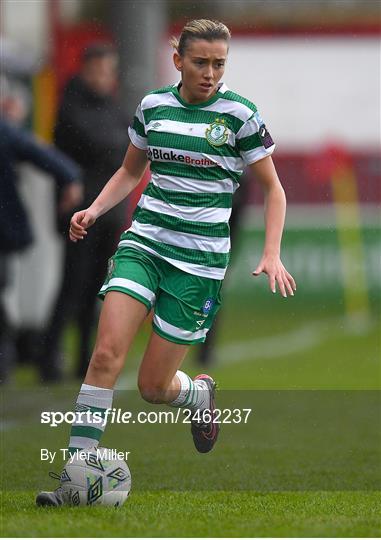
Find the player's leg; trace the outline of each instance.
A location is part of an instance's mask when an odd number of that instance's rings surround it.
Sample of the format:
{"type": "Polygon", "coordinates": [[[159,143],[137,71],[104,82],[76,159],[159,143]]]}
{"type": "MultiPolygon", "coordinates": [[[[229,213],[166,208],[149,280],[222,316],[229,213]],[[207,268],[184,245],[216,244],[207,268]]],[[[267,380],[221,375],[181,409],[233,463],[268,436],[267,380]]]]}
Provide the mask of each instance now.
{"type": "Polygon", "coordinates": [[[102,384],[105,388],[113,388],[118,377],[124,365],[126,355],[136,333],[147,315],[147,306],[138,300],[127,294],[116,291],[109,291],[105,298],[100,317],[96,341],[94,349],[85,378],[85,384],[98,385],[102,384]]]}
{"type": "Polygon", "coordinates": [[[140,366],[138,378],[138,388],[144,400],[153,403],[170,403],[176,399],[180,391],[181,384],[179,379],[176,374],[189,349],[189,345],[175,343],[165,339],[153,332],[151,336],[142,361],[140,366]]]}
{"type": "Polygon", "coordinates": [[[192,424],[192,434],[197,450],[204,452],[211,450],[218,436],[218,425],[212,422],[212,414],[199,414],[206,409],[214,410],[214,400],[215,384],[212,378],[207,375],[200,375],[193,380],[185,373],[179,369],[189,347],[193,344],[203,342],[218,310],[220,303],[220,294],[221,282],[196,276],[186,273],[163,262],[161,266],[163,275],[158,296],[156,301],[153,322],[153,332],[140,368],[138,384],[143,397],[148,401],[168,404],[175,407],[190,409],[195,420],[192,424]]]}
{"type": "MultiPolygon", "coordinates": [[[[75,409],[77,413],[86,413],[74,421],[71,428],[69,447],[69,452],[73,453],[80,449],[97,446],[106,426],[99,422],[99,416],[103,417],[106,410],[112,407],[113,387],[124,364],[129,348],[136,333],[147,315],[147,308],[145,304],[126,294],[120,292],[112,291],[106,295],[100,316],[97,339],[86,376],[85,381],[80,390],[75,409]]],[[[59,506],[63,504],[62,492],[60,487],[52,492],[40,492],[36,499],[37,506],[59,506]]]]}
{"type": "MultiPolygon", "coordinates": [[[[150,262],[134,250],[119,250],[110,262],[108,275],[99,295],[105,298],[100,317],[96,342],[84,383],[81,388],[76,404],[76,411],[86,413],[77,417],[73,423],[70,436],[69,450],[72,454],[76,449],[97,446],[105,427],[104,422],[99,423],[99,416],[106,416],[105,410],[112,407],[113,387],[122,368],[129,348],[136,333],[153,304],[158,281],[158,276],[150,262]]],[[[43,492],[39,494],[36,501],[38,505],[60,506],[63,502],[60,487],[54,492],[43,492]]]]}
{"type": "Polygon", "coordinates": [[[171,406],[190,410],[194,419],[192,423],[192,433],[195,445],[197,450],[204,453],[212,449],[218,437],[218,425],[213,422],[215,383],[209,375],[200,375],[193,380],[185,373],[179,369],[190,346],[170,341],[153,332],[148,345],[139,371],[138,386],[142,397],[147,401],[153,403],[165,403],[171,406]]]}
{"type": "MultiPolygon", "coordinates": [[[[123,367],[126,355],[133,338],[155,300],[159,277],[157,270],[151,258],[138,250],[121,248],[110,260],[106,280],[100,291],[100,296],[104,299],[94,351],[76,405],[78,412],[94,409],[94,412],[106,415],[105,411],[112,407],[113,389],[119,374],[123,367]]],[[[72,424],[69,448],[71,453],[78,449],[97,445],[103,429],[92,420],[81,425],[82,418],[72,424]]]]}
{"type": "MultiPolygon", "coordinates": [[[[89,410],[105,416],[105,410],[112,408],[113,388],[124,365],[128,351],[135,335],[147,315],[147,306],[138,300],[126,294],[116,291],[107,292],[101,312],[95,346],[84,381],[79,394],[76,405],[76,411],[80,412],[89,410]]],[[[72,453],[76,450],[97,445],[106,426],[95,423],[88,413],[85,421],[81,418],[73,422],[70,435],[69,452],[72,453]]]]}

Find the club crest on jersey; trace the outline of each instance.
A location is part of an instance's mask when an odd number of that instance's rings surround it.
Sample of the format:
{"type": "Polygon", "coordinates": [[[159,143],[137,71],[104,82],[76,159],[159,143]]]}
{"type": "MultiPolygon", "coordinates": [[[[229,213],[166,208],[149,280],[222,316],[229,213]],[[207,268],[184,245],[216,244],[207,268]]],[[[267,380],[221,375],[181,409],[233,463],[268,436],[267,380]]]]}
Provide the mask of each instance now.
{"type": "Polygon", "coordinates": [[[220,146],[226,143],[228,139],[229,132],[224,120],[217,118],[214,122],[210,124],[208,128],[206,129],[205,134],[207,140],[211,145],[216,146],[220,146]]]}

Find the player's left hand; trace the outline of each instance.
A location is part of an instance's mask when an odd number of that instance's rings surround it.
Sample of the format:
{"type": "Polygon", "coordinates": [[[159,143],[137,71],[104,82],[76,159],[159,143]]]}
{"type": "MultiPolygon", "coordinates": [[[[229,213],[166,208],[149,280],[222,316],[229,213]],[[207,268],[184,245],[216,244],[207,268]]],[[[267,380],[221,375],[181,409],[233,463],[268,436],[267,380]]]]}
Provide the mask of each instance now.
{"type": "Polygon", "coordinates": [[[262,259],[253,273],[254,276],[258,276],[262,273],[267,274],[270,288],[273,293],[276,293],[276,286],[278,285],[279,290],[283,297],[294,296],[294,291],[296,291],[296,284],[294,279],[284,266],[279,256],[271,255],[263,255],[262,259]]]}

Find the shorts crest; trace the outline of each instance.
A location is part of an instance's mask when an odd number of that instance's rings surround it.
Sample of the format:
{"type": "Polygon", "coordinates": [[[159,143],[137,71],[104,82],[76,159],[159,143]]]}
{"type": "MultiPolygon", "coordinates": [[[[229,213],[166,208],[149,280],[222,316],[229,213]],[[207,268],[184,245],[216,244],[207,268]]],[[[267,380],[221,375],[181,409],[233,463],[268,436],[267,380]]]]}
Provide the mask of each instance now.
{"type": "Polygon", "coordinates": [[[215,303],[213,298],[208,298],[205,302],[202,309],[203,314],[205,315],[209,314],[215,303]]]}

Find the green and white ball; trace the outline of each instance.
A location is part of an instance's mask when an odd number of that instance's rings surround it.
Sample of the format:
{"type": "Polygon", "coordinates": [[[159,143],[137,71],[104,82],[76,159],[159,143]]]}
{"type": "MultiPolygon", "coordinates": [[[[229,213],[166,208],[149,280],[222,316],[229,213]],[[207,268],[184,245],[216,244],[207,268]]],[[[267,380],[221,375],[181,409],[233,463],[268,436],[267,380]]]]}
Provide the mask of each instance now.
{"type": "Polygon", "coordinates": [[[71,506],[90,506],[97,505],[118,507],[124,504],[131,490],[131,473],[125,461],[117,459],[107,459],[111,455],[111,450],[104,448],[97,448],[88,448],[78,453],[68,460],[61,474],[61,483],[63,494],[64,503],[71,506]]]}

